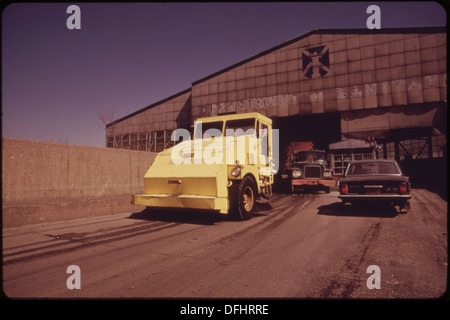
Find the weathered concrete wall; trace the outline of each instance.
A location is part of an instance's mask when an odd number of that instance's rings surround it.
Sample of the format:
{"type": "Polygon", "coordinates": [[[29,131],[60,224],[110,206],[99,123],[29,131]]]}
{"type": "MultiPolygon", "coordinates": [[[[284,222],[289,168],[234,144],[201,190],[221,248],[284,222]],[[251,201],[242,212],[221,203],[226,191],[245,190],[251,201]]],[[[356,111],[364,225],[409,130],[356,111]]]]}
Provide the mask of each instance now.
{"type": "Polygon", "coordinates": [[[50,221],[60,221],[98,215],[104,215],[142,209],[130,204],[130,195],[140,193],[144,191],[143,176],[155,157],[156,153],[59,144],[6,138],[2,138],[2,216],[3,228],[7,228],[50,221]]]}

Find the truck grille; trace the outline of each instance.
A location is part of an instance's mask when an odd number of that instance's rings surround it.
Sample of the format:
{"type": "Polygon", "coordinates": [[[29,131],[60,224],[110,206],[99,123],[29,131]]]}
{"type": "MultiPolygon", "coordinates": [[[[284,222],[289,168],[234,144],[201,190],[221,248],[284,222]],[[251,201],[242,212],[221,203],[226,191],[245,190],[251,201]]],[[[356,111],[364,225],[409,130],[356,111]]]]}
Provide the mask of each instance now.
{"type": "Polygon", "coordinates": [[[304,170],[304,174],[305,178],[321,178],[321,168],[318,166],[305,166],[304,170]]]}

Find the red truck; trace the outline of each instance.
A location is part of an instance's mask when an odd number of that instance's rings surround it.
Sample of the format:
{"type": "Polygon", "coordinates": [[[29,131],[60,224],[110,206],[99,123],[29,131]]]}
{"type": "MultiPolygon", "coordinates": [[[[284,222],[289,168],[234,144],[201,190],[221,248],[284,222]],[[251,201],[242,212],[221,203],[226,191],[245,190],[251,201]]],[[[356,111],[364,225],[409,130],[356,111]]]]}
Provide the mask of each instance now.
{"type": "Polygon", "coordinates": [[[311,142],[291,142],[286,149],[286,156],[284,165],[284,169],[282,173],[282,179],[289,185],[290,189],[293,193],[298,189],[303,189],[304,191],[323,190],[328,193],[330,192],[332,186],[335,186],[335,181],[333,178],[332,171],[329,167],[327,161],[327,155],[325,151],[314,149],[314,144],[311,142]]]}

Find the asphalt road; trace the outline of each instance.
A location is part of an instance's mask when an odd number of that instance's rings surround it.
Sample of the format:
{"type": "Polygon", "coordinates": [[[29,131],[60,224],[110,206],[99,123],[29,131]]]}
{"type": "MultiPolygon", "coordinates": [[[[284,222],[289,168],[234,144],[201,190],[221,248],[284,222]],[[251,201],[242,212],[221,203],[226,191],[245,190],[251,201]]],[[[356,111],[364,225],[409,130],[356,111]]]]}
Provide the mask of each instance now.
{"type": "Polygon", "coordinates": [[[216,214],[196,212],[150,212],[146,211],[3,230],[3,292],[10,298],[227,298],[317,298],[321,299],[362,298],[438,298],[446,292],[447,278],[447,202],[434,193],[421,189],[413,189],[411,207],[407,214],[398,214],[394,208],[384,207],[357,208],[341,205],[335,192],[328,194],[277,194],[272,199],[273,209],[259,212],[253,219],[246,221],[234,221],[216,214]],[[78,265],[80,289],[68,289],[66,280],[73,275],[66,272],[69,265],[78,265]],[[369,289],[366,282],[370,276],[378,276],[380,288],[369,289]],[[366,272],[370,265],[378,266],[380,273],[366,272]]]}

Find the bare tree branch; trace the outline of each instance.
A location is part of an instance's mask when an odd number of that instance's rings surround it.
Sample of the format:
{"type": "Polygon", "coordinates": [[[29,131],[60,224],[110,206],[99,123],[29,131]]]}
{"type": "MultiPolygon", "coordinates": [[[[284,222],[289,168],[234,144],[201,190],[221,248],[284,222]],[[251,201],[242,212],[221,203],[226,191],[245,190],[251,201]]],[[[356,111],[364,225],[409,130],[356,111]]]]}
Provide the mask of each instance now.
{"type": "Polygon", "coordinates": [[[97,124],[103,129],[105,129],[107,124],[108,124],[116,120],[118,118],[117,117],[114,111],[110,109],[104,109],[99,111],[98,110],[97,119],[97,124]]]}

